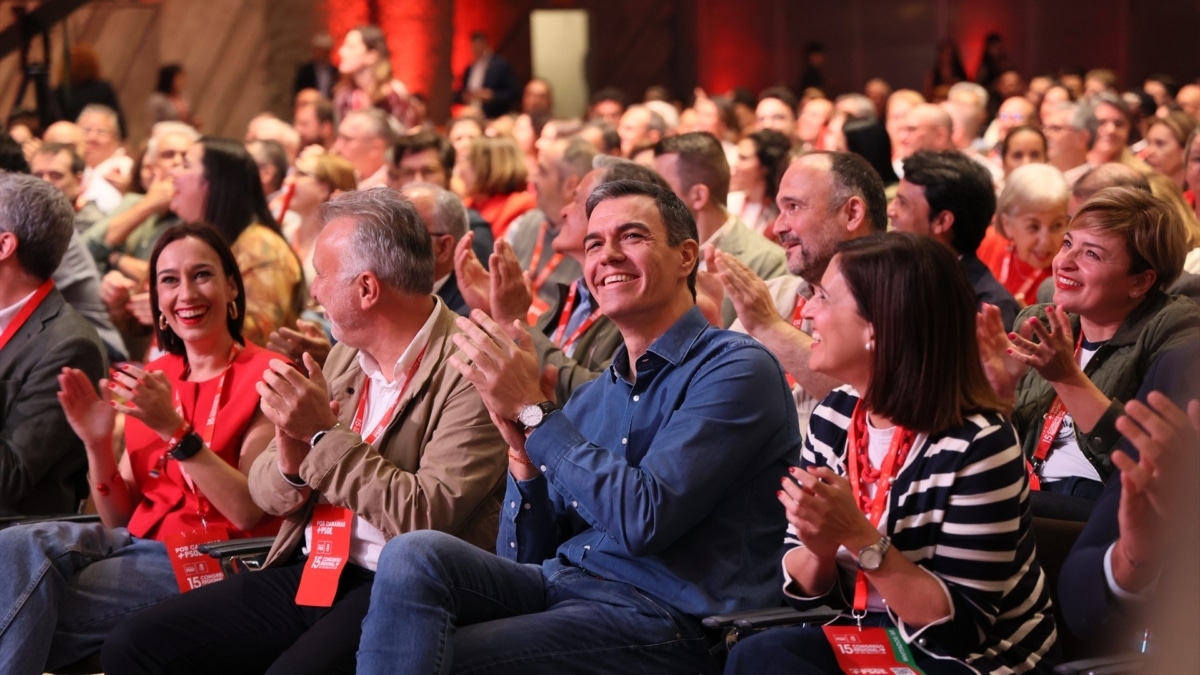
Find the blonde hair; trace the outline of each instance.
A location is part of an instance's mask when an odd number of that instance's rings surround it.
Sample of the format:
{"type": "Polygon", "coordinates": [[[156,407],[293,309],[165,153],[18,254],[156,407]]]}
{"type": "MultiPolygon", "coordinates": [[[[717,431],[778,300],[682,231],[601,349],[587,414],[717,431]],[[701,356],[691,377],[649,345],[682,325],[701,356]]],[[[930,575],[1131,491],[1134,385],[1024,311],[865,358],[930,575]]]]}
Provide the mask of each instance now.
{"type": "Polygon", "coordinates": [[[1072,220],[1068,231],[1092,229],[1119,237],[1123,240],[1132,260],[1129,274],[1138,274],[1148,269],[1156,272],[1155,289],[1165,290],[1180,276],[1188,249],[1186,228],[1177,210],[1165,201],[1134,187],[1110,187],[1099,191],[1084,204],[1072,220]]]}
{"type": "Polygon", "coordinates": [[[332,191],[348,192],[356,189],[356,180],[353,167],[347,160],[339,155],[331,153],[324,153],[313,157],[314,163],[313,177],[324,184],[332,191]]]}
{"type": "Polygon", "coordinates": [[[527,171],[524,157],[518,145],[511,137],[505,136],[490,137],[482,136],[472,140],[466,158],[475,176],[472,192],[476,195],[486,196],[505,195],[525,190],[527,183],[527,171]]]}

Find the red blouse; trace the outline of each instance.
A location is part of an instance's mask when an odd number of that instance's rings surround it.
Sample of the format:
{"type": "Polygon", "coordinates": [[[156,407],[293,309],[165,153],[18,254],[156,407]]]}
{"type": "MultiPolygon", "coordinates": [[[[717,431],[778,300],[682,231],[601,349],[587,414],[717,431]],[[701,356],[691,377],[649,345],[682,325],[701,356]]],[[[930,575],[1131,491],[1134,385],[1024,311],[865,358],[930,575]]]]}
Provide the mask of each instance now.
{"type": "Polygon", "coordinates": [[[977,256],[992,272],[996,278],[1014,297],[1022,308],[1031,304],[1035,304],[1037,300],[1037,291],[1040,284],[1052,275],[1052,267],[1038,269],[1019,259],[1011,242],[996,232],[993,228],[989,228],[977,251],[977,256]]]}
{"type": "Polygon", "coordinates": [[[498,240],[503,237],[508,227],[514,220],[528,211],[537,207],[536,196],[530,191],[521,191],[503,195],[498,195],[468,199],[466,203],[466,207],[476,209],[484,219],[490,224],[494,238],[498,240]]]}
{"type": "MultiPolygon", "coordinates": [[[[125,425],[126,452],[129,457],[135,482],[142,495],[128,524],[128,529],[134,536],[159,540],[171,535],[201,528],[201,509],[207,507],[206,519],[209,524],[225,526],[232,538],[275,535],[282,521],[266,515],[252,531],[241,532],[213,506],[188,487],[176,460],[167,460],[163,471],[156,477],[150,474],[164,454],[166,444],[157,433],[132,416],[126,416],[125,425]]],[[[230,465],[237,467],[242,443],[251,421],[259,407],[259,396],[255,388],[270,360],[287,358],[248,342],[227,373],[209,448],[230,465]]],[[[192,422],[198,434],[204,427],[222,376],[202,382],[183,381],[185,364],[182,356],[166,355],[146,365],[146,370],[163,372],[171,382],[182,406],[184,417],[192,422]]]]}

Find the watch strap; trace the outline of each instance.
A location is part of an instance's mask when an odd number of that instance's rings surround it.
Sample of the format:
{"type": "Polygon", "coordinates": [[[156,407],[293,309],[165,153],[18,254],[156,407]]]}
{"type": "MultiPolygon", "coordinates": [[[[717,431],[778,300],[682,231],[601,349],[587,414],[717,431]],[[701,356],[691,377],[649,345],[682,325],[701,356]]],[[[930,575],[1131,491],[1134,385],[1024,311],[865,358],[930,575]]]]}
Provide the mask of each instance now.
{"type": "Polygon", "coordinates": [[[317,431],[310,440],[310,448],[315,447],[322,439],[328,433],[339,426],[341,422],[338,422],[328,429],[317,431]]]}
{"type": "Polygon", "coordinates": [[[170,456],[177,461],[184,461],[193,457],[204,447],[204,443],[200,436],[194,432],[190,431],[180,440],[170,452],[170,456]]]}

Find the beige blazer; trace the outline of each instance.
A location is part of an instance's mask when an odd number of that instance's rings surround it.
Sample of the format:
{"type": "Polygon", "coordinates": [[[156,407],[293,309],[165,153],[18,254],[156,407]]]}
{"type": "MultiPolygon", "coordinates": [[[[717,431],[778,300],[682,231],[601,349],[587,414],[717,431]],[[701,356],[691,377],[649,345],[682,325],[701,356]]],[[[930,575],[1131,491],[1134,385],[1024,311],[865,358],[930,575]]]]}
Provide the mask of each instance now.
{"type": "Polygon", "coordinates": [[[450,533],[486,550],[494,550],[507,467],[506,447],[473,385],[448,363],[449,356],[458,351],[451,338],[456,315],[439,300],[435,311],[439,312],[425,355],[376,450],[350,429],[365,376],[358,364],[358,350],[339,344],[330,353],[324,370],[332,399],[340,402],[340,425],[323,437],[303,462],[298,473],[314,489],[309,499],[283,479],[278,469],[274,443],[254,462],[249,479],[250,495],[265,512],[287,517],[267,558],[267,566],[288,560],[304,540],[304,533],[318,494],[334,504],[349,508],[389,538],[412,530],[435,529],[450,533]]]}

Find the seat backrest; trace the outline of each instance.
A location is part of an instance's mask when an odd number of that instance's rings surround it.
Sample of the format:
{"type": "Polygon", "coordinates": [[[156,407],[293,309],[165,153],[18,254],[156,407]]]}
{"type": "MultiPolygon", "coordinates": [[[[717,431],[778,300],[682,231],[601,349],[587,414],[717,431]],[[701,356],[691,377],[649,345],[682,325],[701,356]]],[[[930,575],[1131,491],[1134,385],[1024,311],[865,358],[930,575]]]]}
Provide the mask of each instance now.
{"type": "Polygon", "coordinates": [[[1075,659],[1080,652],[1080,642],[1065,628],[1066,624],[1061,612],[1057,593],[1058,583],[1063,565],[1077,538],[1083,530],[1085,522],[1038,517],[1034,516],[1033,521],[1033,528],[1037,549],[1037,559],[1044,573],[1053,598],[1055,619],[1059,643],[1067,660],[1075,659]]]}

